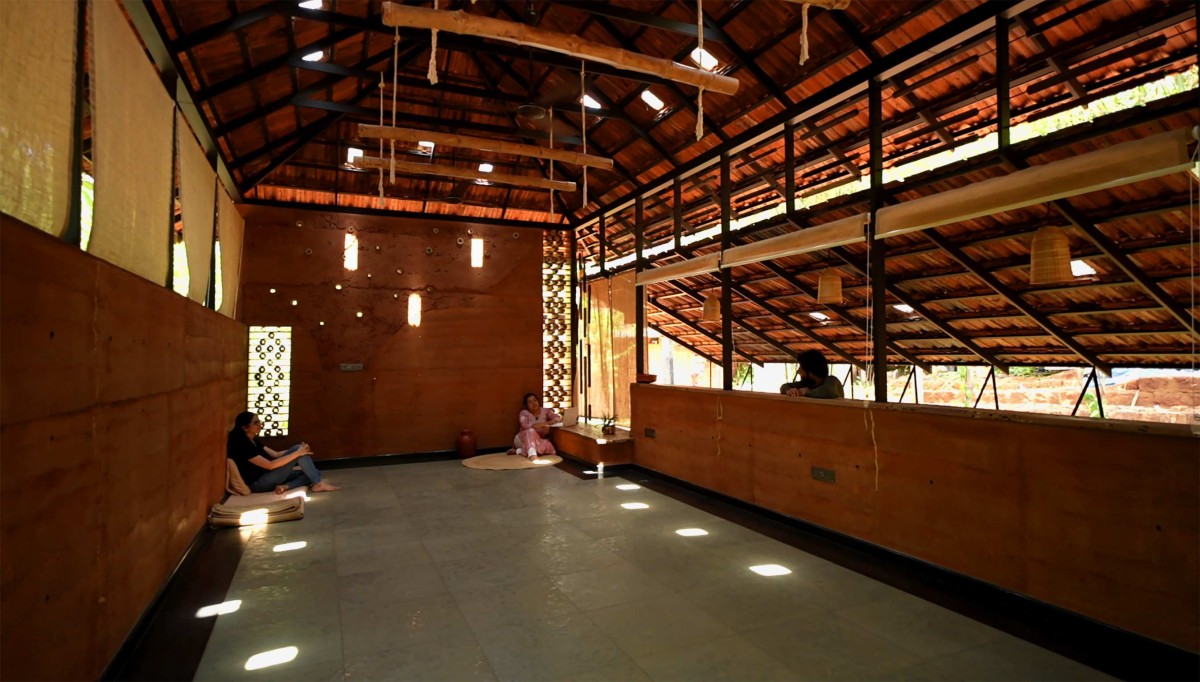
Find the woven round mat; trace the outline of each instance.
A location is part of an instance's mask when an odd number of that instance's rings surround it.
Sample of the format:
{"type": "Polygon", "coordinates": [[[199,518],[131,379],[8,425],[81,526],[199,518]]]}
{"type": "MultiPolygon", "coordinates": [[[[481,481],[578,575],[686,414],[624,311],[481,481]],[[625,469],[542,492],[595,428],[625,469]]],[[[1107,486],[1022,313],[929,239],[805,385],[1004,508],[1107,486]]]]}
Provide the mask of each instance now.
{"type": "Polygon", "coordinates": [[[486,470],[502,470],[535,469],[551,466],[562,461],[561,457],[556,455],[540,456],[536,461],[531,461],[522,456],[510,455],[502,453],[477,456],[464,460],[462,464],[468,468],[486,470]]]}

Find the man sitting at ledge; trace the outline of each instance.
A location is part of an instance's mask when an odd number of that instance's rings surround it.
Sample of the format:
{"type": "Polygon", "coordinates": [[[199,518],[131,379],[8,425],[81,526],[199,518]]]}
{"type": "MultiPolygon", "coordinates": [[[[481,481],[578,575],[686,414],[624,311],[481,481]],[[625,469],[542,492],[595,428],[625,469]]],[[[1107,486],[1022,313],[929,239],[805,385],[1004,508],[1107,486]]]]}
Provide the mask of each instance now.
{"type": "Polygon", "coordinates": [[[799,371],[802,381],[785,384],[781,387],[781,392],[790,396],[798,396],[813,398],[844,398],[843,387],[837,378],[829,375],[829,366],[827,361],[819,351],[809,350],[798,355],[799,371]]]}

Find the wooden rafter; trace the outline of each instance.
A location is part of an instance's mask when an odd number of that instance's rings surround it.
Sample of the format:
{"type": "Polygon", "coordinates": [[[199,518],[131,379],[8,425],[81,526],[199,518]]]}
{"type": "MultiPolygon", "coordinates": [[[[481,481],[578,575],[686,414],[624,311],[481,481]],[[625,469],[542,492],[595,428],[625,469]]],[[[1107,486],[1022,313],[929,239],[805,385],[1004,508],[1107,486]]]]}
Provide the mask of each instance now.
{"type": "MultiPolygon", "coordinates": [[[[577,185],[573,182],[556,181],[530,176],[483,172],[473,169],[435,164],[418,163],[396,160],[394,164],[396,172],[405,174],[455,178],[466,180],[483,180],[491,183],[569,192],[575,191],[577,185]]],[[[355,161],[354,167],[361,169],[390,169],[393,163],[389,158],[363,157],[355,161]]]]}
{"type": "Polygon", "coordinates": [[[460,11],[440,11],[385,2],[383,6],[383,24],[392,27],[430,29],[497,40],[559,53],[591,62],[596,62],[624,69],[653,75],[725,95],[736,94],[739,84],[737,79],[670,61],[584,40],[578,37],[507,21],[460,11]]]}
{"type": "Polygon", "coordinates": [[[797,4],[805,4],[823,8],[829,10],[845,10],[850,4],[851,0],[784,0],[797,4]]]}
{"type": "Polygon", "coordinates": [[[554,160],[581,166],[586,166],[611,170],[614,162],[607,158],[565,150],[493,139],[423,130],[400,128],[367,124],[358,124],[358,135],[363,138],[394,140],[417,143],[424,140],[451,147],[495,152],[548,160],[554,160]]]}

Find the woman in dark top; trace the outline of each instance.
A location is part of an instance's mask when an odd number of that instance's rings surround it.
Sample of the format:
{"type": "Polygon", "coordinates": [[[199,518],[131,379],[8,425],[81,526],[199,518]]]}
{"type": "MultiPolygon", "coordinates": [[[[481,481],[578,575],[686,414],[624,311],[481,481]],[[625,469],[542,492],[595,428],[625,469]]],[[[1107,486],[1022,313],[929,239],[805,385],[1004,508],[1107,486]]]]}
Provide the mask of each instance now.
{"type": "Polygon", "coordinates": [[[258,436],[262,428],[262,423],[255,413],[246,411],[238,415],[227,437],[227,457],[234,461],[243,479],[254,493],[273,491],[280,494],[297,487],[308,485],[311,492],[324,492],[339,489],[324,482],[311,457],[311,450],[305,442],[281,453],[263,446],[258,436]]]}

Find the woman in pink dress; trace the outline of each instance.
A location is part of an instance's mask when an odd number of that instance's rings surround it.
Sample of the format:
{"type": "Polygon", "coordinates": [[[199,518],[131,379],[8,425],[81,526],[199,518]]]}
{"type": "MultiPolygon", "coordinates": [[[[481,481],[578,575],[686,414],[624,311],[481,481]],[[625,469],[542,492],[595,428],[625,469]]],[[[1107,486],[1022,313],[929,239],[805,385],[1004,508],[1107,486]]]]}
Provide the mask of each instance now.
{"type": "Polygon", "coordinates": [[[542,408],[538,396],[533,393],[526,393],[522,401],[523,407],[519,415],[520,429],[513,442],[514,450],[512,454],[519,454],[532,460],[541,455],[550,455],[557,454],[554,445],[547,439],[552,424],[561,422],[563,418],[548,408],[542,408]]]}

